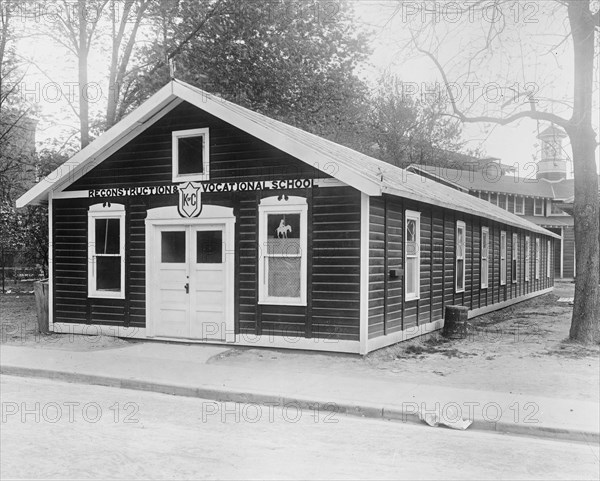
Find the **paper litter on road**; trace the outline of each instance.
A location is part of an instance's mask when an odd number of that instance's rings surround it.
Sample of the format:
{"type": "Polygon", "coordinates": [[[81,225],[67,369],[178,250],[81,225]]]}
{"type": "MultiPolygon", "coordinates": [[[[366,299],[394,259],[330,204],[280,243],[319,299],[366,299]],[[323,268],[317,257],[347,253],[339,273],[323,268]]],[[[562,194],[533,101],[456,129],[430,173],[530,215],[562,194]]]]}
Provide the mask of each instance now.
{"type": "Polygon", "coordinates": [[[444,425],[450,428],[460,430],[465,430],[472,424],[472,420],[462,419],[460,410],[453,406],[446,406],[441,414],[436,412],[424,411],[418,411],[419,419],[425,422],[429,425],[433,427],[440,425],[444,425]]]}

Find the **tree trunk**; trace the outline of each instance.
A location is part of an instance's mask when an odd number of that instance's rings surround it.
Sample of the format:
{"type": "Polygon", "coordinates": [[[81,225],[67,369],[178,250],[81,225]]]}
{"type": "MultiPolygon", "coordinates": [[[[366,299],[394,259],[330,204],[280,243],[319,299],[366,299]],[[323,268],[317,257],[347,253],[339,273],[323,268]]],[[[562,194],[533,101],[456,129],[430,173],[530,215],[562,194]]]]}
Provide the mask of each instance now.
{"type": "Polygon", "coordinates": [[[89,48],[87,40],[87,21],[86,0],[79,0],[78,4],[79,26],[79,53],[78,57],[79,77],[79,106],[81,145],[82,149],[89,144],[89,107],[87,87],[88,82],[87,67],[88,54],[89,48]]]}
{"type": "Polygon", "coordinates": [[[600,329],[599,262],[600,249],[599,242],[599,207],[598,176],[595,159],[596,137],[592,125],[592,116],[593,74],[595,26],[589,8],[589,0],[571,0],[568,5],[568,12],[574,48],[574,99],[573,114],[567,130],[572,145],[574,172],[574,220],[575,226],[576,278],[574,304],[570,334],[570,339],[587,344],[600,344],[600,329]]]}

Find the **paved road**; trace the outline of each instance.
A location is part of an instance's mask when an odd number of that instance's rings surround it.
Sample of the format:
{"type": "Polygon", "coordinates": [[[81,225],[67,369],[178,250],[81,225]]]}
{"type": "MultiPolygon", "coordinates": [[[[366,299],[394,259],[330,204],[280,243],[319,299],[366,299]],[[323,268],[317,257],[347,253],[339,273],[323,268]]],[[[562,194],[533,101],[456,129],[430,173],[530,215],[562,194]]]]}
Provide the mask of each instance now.
{"type": "Polygon", "coordinates": [[[215,403],[211,401],[112,388],[3,376],[0,381],[2,407],[0,473],[1,478],[139,478],[186,479],[194,478],[259,479],[525,479],[599,479],[599,450],[597,446],[468,431],[462,432],[439,428],[334,415],[321,411],[298,411],[292,405],[285,408],[215,403]]]}

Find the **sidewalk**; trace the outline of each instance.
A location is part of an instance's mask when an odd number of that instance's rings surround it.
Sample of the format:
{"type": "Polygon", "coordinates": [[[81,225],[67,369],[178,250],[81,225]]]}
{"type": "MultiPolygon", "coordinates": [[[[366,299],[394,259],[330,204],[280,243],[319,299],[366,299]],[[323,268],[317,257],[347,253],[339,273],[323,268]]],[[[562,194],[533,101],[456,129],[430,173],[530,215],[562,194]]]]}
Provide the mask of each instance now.
{"type": "MultiPolygon", "coordinates": [[[[0,374],[48,378],[71,382],[101,385],[203,398],[223,402],[259,403],[283,406],[289,403],[303,409],[333,410],[339,413],[423,424],[425,429],[432,429],[419,420],[417,413],[419,409],[432,413],[452,415],[455,409],[474,422],[468,429],[483,430],[596,443],[600,442],[600,408],[596,402],[442,386],[396,381],[349,370],[347,374],[332,374],[313,362],[309,353],[292,369],[275,361],[271,363],[246,363],[242,366],[220,365],[212,360],[229,351],[229,347],[202,345],[181,345],[162,343],[135,343],[124,347],[86,352],[5,345],[0,346],[0,374]]],[[[272,350],[264,350],[266,356],[277,352],[272,350]]]]}

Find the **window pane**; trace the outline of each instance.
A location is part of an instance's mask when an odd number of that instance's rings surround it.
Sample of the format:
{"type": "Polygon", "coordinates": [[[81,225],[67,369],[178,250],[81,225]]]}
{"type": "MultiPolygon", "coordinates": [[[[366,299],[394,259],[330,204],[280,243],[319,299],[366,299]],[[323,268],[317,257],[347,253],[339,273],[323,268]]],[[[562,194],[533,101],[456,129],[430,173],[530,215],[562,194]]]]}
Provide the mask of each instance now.
{"type": "Polygon", "coordinates": [[[457,288],[459,289],[463,289],[464,287],[464,262],[462,259],[458,259],[460,260],[457,260],[457,288]]]}
{"type": "Polygon", "coordinates": [[[268,257],[268,295],[272,297],[300,297],[300,273],[301,259],[298,257],[294,258],[278,257],[268,257]]]}
{"type": "Polygon", "coordinates": [[[407,222],[407,242],[416,242],[417,238],[416,227],[416,220],[412,219],[408,219],[407,222]]]}
{"type": "Polygon", "coordinates": [[[177,139],[178,143],[178,174],[195,174],[203,172],[203,136],[194,136],[192,137],[184,137],[177,139]]]}
{"type": "Polygon", "coordinates": [[[267,214],[267,239],[300,239],[300,213],[282,213],[280,214],[267,214]]]}
{"type": "Polygon", "coordinates": [[[416,266],[417,258],[406,258],[406,290],[407,294],[416,294],[416,266]]]}
{"type": "Polygon", "coordinates": [[[184,263],[186,250],[185,243],[186,243],[185,236],[185,231],[174,231],[170,232],[161,232],[161,263],[184,263]]]}
{"type": "Polygon", "coordinates": [[[111,257],[98,256],[96,259],[96,286],[97,290],[120,291],[121,287],[121,256],[109,256],[111,257]]]}
{"type": "Polygon", "coordinates": [[[223,249],[222,238],[222,233],[221,229],[216,231],[197,231],[197,263],[222,263],[222,253],[223,249]]]}
{"type": "Polygon", "coordinates": [[[119,254],[120,240],[120,219],[95,219],[95,238],[96,254],[119,254]]]}

